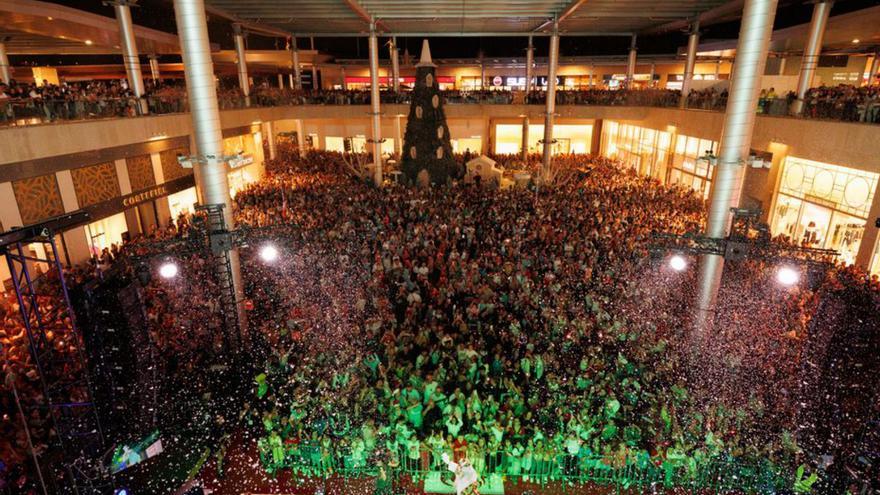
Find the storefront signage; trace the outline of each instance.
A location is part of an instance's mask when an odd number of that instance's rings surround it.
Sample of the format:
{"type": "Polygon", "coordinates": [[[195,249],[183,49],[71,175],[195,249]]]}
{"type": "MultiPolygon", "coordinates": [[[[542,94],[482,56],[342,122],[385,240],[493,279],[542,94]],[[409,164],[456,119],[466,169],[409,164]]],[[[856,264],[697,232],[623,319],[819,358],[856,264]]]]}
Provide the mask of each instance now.
{"type": "Polygon", "coordinates": [[[239,154],[228,160],[228,164],[231,169],[234,169],[249,165],[254,163],[254,156],[251,154],[239,154]]]}
{"type": "MultiPolygon", "coordinates": [[[[546,76],[541,76],[537,78],[538,82],[538,86],[547,86],[548,77],[546,76]]],[[[556,79],[557,82],[557,86],[562,85],[564,85],[565,81],[565,76],[557,76],[556,79]]]]}
{"type": "Polygon", "coordinates": [[[123,207],[127,208],[155,198],[165,196],[168,194],[166,186],[163,184],[144,191],[128,195],[123,197],[122,202],[123,207]]]}
{"type": "Polygon", "coordinates": [[[492,85],[495,86],[502,86],[503,82],[503,78],[501,76],[497,76],[497,75],[493,77],[492,81],[492,85]]]}
{"type": "Polygon", "coordinates": [[[88,206],[82,210],[89,213],[91,221],[99,220],[139,205],[195,186],[195,181],[193,173],[188,175],[175,179],[153,187],[137,191],[127,195],[122,196],[88,206]]]}

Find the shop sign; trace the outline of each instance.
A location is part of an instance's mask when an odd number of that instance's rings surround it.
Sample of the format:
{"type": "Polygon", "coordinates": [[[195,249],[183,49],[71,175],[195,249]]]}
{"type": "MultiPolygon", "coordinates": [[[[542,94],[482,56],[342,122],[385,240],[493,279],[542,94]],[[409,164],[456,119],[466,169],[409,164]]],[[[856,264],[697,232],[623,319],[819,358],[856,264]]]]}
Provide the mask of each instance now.
{"type": "MultiPolygon", "coordinates": [[[[537,78],[538,82],[538,86],[547,86],[547,82],[548,78],[547,76],[541,76],[537,78]]],[[[557,76],[556,79],[557,83],[556,81],[557,86],[562,85],[564,85],[565,80],[565,76],[557,76]]]]}
{"type": "Polygon", "coordinates": [[[234,169],[249,165],[254,163],[254,158],[252,154],[238,154],[229,159],[227,162],[230,168],[234,169]]]}
{"type": "Polygon", "coordinates": [[[168,195],[167,188],[164,184],[146,190],[144,191],[128,195],[122,198],[122,203],[123,207],[127,208],[155,198],[168,195]]]}
{"type": "Polygon", "coordinates": [[[492,85],[495,86],[502,86],[503,82],[503,78],[500,76],[496,75],[492,80],[492,85]]]}
{"type": "Polygon", "coordinates": [[[188,173],[188,175],[145,189],[129,194],[91,205],[83,209],[91,215],[91,221],[93,221],[110,216],[137,205],[175,193],[194,186],[195,184],[194,175],[188,173]]]}

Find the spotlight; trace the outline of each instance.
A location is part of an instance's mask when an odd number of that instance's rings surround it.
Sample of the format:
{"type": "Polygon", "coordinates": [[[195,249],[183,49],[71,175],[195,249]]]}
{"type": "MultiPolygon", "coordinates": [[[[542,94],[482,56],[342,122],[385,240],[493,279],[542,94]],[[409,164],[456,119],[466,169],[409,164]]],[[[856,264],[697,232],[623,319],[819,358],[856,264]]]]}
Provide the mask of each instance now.
{"type": "Polygon", "coordinates": [[[167,279],[171,279],[177,276],[179,271],[178,267],[175,263],[171,262],[165,262],[160,266],[159,271],[159,275],[163,278],[167,279]]]}
{"type": "Polygon", "coordinates": [[[679,272],[685,270],[687,267],[687,262],[683,256],[679,255],[675,255],[670,258],[669,262],[669,266],[674,270],[679,272]]]}
{"type": "Polygon", "coordinates": [[[792,286],[798,283],[800,276],[797,270],[793,268],[786,266],[778,268],[776,276],[777,280],[781,285],[788,286],[792,286]]]}
{"type": "Polygon", "coordinates": [[[275,261],[278,259],[279,255],[277,248],[270,244],[268,244],[261,248],[259,255],[264,262],[270,263],[275,261]]]}

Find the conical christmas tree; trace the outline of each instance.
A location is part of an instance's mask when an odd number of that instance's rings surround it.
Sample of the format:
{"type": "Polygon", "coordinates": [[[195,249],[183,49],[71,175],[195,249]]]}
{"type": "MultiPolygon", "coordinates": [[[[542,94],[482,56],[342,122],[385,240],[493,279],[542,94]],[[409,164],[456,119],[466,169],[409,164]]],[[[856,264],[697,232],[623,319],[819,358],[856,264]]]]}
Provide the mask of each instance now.
{"type": "Polygon", "coordinates": [[[436,66],[432,63],[428,41],[424,39],[420,61],[416,66],[416,78],[402,151],[401,168],[409,183],[425,186],[432,184],[445,184],[459,176],[460,166],[454,159],[441,95],[435,73],[436,66]]]}

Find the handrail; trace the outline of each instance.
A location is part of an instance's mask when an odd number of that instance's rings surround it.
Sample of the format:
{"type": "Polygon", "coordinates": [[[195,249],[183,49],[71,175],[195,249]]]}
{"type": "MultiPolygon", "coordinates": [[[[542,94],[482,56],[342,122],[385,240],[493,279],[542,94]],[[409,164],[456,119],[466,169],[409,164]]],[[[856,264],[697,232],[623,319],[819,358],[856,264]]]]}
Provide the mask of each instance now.
{"type": "MultiPolygon", "coordinates": [[[[180,94],[156,94],[139,99],[132,97],[111,97],[68,99],[17,98],[0,100],[0,126],[21,126],[63,121],[134,117],[188,112],[187,96],[180,94]]],[[[880,99],[861,101],[816,98],[807,98],[802,116],[792,116],[790,110],[792,103],[791,98],[761,98],[757,110],[758,114],[799,118],[880,124],[880,99]]],[[[676,108],[679,100],[677,91],[657,90],[612,91],[571,90],[557,92],[557,105],[589,105],[676,108]]],[[[272,107],[306,105],[369,105],[369,93],[360,91],[295,92],[278,91],[254,94],[250,98],[250,107],[272,107]]],[[[544,104],[544,92],[535,92],[525,94],[506,91],[448,91],[444,93],[446,104],[544,104]]],[[[726,94],[714,93],[692,93],[687,102],[687,109],[724,111],[726,106],[726,94]]],[[[220,110],[249,108],[242,95],[221,93],[218,97],[220,110]]],[[[409,92],[397,93],[388,91],[381,93],[382,104],[410,104],[409,92]]]]}

